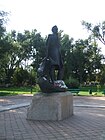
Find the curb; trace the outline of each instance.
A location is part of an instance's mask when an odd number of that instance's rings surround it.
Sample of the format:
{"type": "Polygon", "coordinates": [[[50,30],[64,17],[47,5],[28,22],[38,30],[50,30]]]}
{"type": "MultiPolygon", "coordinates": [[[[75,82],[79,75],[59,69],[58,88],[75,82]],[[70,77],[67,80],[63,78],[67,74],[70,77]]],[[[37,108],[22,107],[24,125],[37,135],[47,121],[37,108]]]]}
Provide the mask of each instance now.
{"type": "MultiPolygon", "coordinates": [[[[26,107],[30,105],[30,101],[29,103],[23,103],[15,105],[11,105],[3,107],[4,106],[0,106],[0,112],[2,112],[10,110],[17,109],[22,107],[26,107]]],[[[76,105],[75,103],[74,107],[78,107],[89,108],[105,108],[105,106],[89,105],[81,105],[83,104],[76,105]]]]}
{"type": "Polygon", "coordinates": [[[105,108],[105,106],[101,106],[93,105],[85,105],[79,104],[81,105],[74,105],[74,107],[78,107],[91,108],[105,108]]]}
{"type": "Polygon", "coordinates": [[[4,106],[0,106],[0,112],[2,112],[10,110],[17,109],[22,107],[26,107],[30,105],[30,101],[29,103],[23,103],[15,105],[11,105],[3,107],[4,106]]]}

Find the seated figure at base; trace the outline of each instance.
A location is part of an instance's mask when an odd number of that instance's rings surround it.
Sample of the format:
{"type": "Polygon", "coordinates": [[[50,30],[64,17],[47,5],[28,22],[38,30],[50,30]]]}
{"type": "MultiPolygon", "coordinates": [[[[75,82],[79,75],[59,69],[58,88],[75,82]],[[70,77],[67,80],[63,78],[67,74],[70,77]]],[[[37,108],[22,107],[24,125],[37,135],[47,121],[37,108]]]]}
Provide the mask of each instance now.
{"type": "Polygon", "coordinates": [[[58,30],[57,26],[53,26],[52,29],[52,34],[49,34],[46,42],[47,51],[47,55],[43,61],[40,65],[39,69],[38,70],[39,78],[38,83],[43,93],[44,92],[49,92],[66,91],[67,89],[67,88],[63,80],[62,81],[63,73],[63,63],[61,55],[60,46],[61,48],[60,42],[58,36],[58,30]]]}

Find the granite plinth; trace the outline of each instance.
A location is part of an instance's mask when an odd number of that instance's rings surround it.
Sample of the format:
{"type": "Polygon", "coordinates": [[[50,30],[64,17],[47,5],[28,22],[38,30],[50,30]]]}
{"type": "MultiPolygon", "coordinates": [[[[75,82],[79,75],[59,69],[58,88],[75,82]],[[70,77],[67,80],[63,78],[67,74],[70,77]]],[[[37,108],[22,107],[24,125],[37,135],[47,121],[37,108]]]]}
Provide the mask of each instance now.
{"type": "Polygon", "coordinates": [[[27,111],[27,119],[32,120],[62,120],[68,118],[73,115],[73,95],[69,92],[56,92],[58,93],[47,94],[39,93],[34,95],[31,103],[27,111]]]}

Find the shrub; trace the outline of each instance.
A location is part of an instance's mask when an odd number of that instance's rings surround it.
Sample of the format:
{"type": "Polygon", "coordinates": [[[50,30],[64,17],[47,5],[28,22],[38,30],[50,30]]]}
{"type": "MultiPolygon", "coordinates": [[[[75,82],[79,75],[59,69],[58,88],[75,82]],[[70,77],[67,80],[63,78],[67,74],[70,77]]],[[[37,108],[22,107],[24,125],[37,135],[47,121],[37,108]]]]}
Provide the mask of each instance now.
{"type": "Polygon", "coordinates": [[[28,79],[29,79],[29,75],[26,69],[25,71],[23,68],[16,68],[15,72],[14,70],[13,79],[13,84],[17,86],[23,86],[28,79]]]}
{"type": "Polygon", "coordinates": [[[78,80],[70,77],[69,78],[65,80],[65,84],[66,84],[68,88],[79,88],[80,85],[78,80]]]}

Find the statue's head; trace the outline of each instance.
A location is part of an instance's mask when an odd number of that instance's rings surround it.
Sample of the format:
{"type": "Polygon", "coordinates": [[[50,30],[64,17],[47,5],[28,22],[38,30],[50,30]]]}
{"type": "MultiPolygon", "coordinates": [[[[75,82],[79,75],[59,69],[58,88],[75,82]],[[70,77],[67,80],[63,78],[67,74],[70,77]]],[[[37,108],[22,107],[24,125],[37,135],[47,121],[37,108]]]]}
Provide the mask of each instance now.
{"type": "Polygon", "coordinates": [[[56,25],[52,27],[52,32],[54,33],[58,33],[58,27],[56,25]]]}

